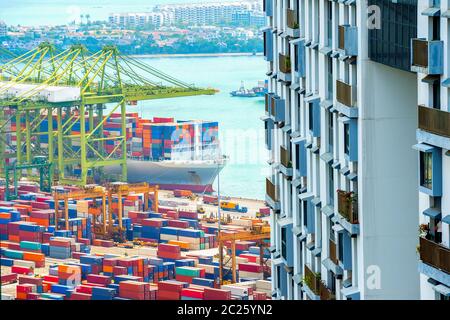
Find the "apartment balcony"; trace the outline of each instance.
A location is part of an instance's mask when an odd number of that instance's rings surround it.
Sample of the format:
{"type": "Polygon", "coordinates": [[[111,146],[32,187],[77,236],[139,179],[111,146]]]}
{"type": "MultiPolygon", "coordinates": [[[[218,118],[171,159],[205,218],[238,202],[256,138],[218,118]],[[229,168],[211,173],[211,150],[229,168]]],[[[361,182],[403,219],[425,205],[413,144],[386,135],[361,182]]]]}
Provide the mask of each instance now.
{"type": "Polygon", "coordinates": [[[428,74],[443,74],[443,42],[439,40],[427,41],[429,40],[416,38],[411,40],[411,71],[423,73],[428,74]]]}
{"type": "Polygon", "coordinates": [[[330,239],[329,242],[329,257],[332,262],[336,265],[338,265],[337,251],[337,247],[335,242],[334,241],[330,239]]]}
{"type": "Polygon", "coordinates": [[[357,26],[345,25],[339,25],[338,28],[338,49],[344,52],[345,56],[358,56],[358,47],[357,30],[357,26]]]}
{"type": "Polygon", "coordinates": [[[272,96],[270,102],[269,101],[270,111],[270,115],[272,118],[274,122],[285,122],[285,100],[275,96],[272,96]]]}
{"type": "Polygon", "coordinates": [[[418,106],[418,115],[419,129],[440,136],[450,139],[450,112],[443,111],[438,109],[429,108],[424,106],[418,106]]]}
{"type": "Polygon", "coordinates": [[[336,80],[336,95],[337,101],[344,105],[348,107],[354,107],[355,105],[355,97],[357,95],[353,92],[356,91],[354,87],[340,80],[336,80]]]}
{"type": "Polygon", "coordinates": [[[280,162],[281,166],[280,167],[280,171],[286,176],[291,177],[293,173],[291,158],[288,150],[285,148],[281,146],[280,147],[280,162]]]}
{"type": "Polygon", "coordinates": [[[450,249],[444,246],[427,239],[423,237],[420,237],[420,248],[419,250],[420,254],[420,258],[422,262],[432,266],[435,268],[440,270],[446,273],[450,278],[450,249]]]}
{"type": "Polygon", "coordinates": [[[274,210],[279,210],[280,208],[280,204],[279,202],[277,186],[273,184],[271,180],[268,178],[266,178],[266,195],[265,199],[268,205],[274,210]]]}
{"type": "Polygon", "coordinates": [[[271,113],[271,103],[272,95],[267,93],[265,95],[265,111],[266,115],[270,115],[271,113]]]}
{"type": "Polygon", "coordinates": [[[305,264],[304,267],[304,279],[303,283],[307,288],[305,291],[307,292],[311,299],[315,299],[316,300],[320,299],[321,279],[320,274],[318,273],[313,272],[307,264],[305,264]],[[308,292],[308,288],[309,290],[311,292],[308,292]]]}
{"type": "Polygon", "coordinates": [[[290,37],[297,38],[300,36],[298,13],[298,11],[297,10],[287,9],[286,11],[286,15],[287,25],[286,32],[290,37]]]}
{"type": "Polygon", "coordinates": [[[321,281],[319,287],[320,300],[335,300],[335,294],[321,281]]]}
{"type": "Polygon", "coordinates": [[[284,55],[280,53],[279,56],[279,71],[280,71],[279,75],[279,79],[286,82],[290,82],[291,80],[291,59],[289,55],[284,55]]]}
{"type": "Polygon", "coordinates": [[[341,216],[351,224],[359,224],[358,215],[358,204],[357,195],[353,192],[348,192],[341,190],[337,190],[338,202],[338,211],[341,216]]]}
{"type": "Polygon", "coordinates": [[[263,38],[264,58],[265,60],[270,62],[273,61],[273,38],[272,31],[269,27],[268,29],[265,29],[263,33],[263,38]]]}

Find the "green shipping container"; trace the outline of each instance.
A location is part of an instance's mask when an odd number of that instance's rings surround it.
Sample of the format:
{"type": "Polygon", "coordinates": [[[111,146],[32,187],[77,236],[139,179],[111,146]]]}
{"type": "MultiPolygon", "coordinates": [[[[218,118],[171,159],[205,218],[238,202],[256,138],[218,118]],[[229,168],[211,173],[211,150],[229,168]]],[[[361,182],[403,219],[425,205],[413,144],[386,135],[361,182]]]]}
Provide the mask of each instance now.
{"type": "Polygon", "coordinates": [[[2,251],[5,257],[12,259],[23,259],[23,252],[21,251],[11,250],[7,249],[2,251]]]}
{"type": "Polygon", "coordinates": [[[200,275],[200,269],[192,267],[177,267],[176,270],[176,274],[179,275],[193,277],[199,277],[200,275]]]}
{"type": "Polygon", "coordinates": [[[20,244],[20,248],[23,249],[40,250],[41,250],[41,243],[35,242],[25,241],[21,241],[20,244]]]}

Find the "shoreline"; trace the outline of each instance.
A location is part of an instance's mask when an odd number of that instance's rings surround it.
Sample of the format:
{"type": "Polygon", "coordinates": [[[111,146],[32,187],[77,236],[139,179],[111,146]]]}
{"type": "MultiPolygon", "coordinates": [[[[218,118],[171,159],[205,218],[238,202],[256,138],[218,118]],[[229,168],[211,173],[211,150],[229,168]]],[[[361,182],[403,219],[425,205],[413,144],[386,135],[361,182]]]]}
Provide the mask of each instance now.
{"type": "Polygon", "coordinates": [[[136,58],[180,58],[201,57],[223,57],[246,56],[261,56],[264,54],[259,52],[254,54],[250,52],[243,52],[241,53],[203,53],[181,54],[145,54],[133,55],[129,55],[129,57],[136,58]]]}

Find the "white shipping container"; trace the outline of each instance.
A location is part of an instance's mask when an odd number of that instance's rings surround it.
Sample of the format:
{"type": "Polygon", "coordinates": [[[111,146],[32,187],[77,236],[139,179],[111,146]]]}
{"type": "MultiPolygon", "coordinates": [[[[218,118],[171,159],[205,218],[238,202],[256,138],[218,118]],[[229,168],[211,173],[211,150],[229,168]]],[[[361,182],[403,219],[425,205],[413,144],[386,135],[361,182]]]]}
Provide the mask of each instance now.
{"type": "Polygon", "coordinates": [[[16,266],[28,267],[35,268],[35,262],[31,261],[19,260],[14,260],[13,265],[16,266]]]}

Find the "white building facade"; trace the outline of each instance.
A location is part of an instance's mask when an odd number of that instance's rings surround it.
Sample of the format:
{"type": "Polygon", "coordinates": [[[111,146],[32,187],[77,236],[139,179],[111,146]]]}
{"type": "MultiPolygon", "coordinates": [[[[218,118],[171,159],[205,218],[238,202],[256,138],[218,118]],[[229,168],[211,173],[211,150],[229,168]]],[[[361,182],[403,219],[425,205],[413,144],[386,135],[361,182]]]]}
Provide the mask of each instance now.
{"type": "Polygon", "coordinates": [[[264,8],[268,26],[264,31],[264,55],[268,65],[269,93],[266,97],[266,114],[264,120],[266,131],[266,145],[270,152],[271,175],[266,180],[266,201],[272,209],[271,220],[272,283],[274,299],[418,299],[420,295],[418,241],[418,156],[412,146],[416,145],[417,115],[417,76],[409,69],[410,39],[416,36],[417,12],[415,1],[402,1],[394,11],[402,15],[390,20],[389,11],[393,9],[391,0],[366,1],[352,0],[264,0],[264,8]],[[406,36],[390,37],[386,29],[393,28],[406,36]]]}
{"type": "Polygon", "coordinates": [[[450,35],[450,1],[433,1],[418,1],[418,37],[412,40],[411,70],[417,73],[418,101],[418,116],[417,143],[414,147],[417,151],[419,162],[419,179],[418,183],[419,191],[419,215],[421,235],[418,249],[420,253],[420,260],[419,264],[421,295],[421,299],[449,300],[450,292],[450,153],[450,59],[449,53],[450,35]]]}

